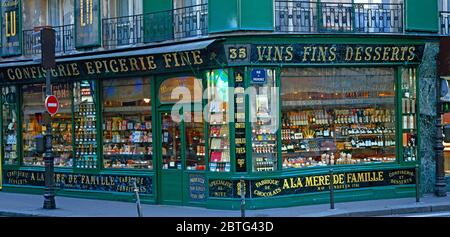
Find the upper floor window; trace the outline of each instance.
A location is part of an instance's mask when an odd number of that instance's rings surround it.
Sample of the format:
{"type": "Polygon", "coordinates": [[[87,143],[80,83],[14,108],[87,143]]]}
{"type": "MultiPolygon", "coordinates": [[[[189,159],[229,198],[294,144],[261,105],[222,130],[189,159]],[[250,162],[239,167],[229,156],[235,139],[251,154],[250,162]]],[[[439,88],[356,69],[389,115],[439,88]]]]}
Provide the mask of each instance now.
{"type": "Polygon", "coordinates": [[[103,18],[107,18],[122,17],[141,14],[143,13],[143,1],[141,0],[102,0],[102,7],[103,11],[102,12],[103,18]]]}
{"type": "Polygon", "coordinates": [[[22,9],[23,28],[26,30],[32,29],[38,26],[56,26],[69,25],[74,23],[74,0],[43,0],[39,1],[31,0],[23,0],[22,9]]]}
{"type": "Polygon", "coordinates": [[[174,0],[174,9],[180,8],[193,6],[207,4],[208,1],[206,0],[174,0]]]}
{"type": "Polygon", "coordinates": [[[439,10],[442,11],[450,11],[450,0],[439,0],[439,10]]]}

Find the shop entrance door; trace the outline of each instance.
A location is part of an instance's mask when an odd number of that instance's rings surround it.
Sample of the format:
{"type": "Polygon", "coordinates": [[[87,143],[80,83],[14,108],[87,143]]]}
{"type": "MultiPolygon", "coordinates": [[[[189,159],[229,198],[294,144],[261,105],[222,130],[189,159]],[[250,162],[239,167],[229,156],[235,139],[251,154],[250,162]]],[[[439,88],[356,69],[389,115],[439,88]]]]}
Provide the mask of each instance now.
{"type": "Polygon", "coordinates": [[[159,159],[161,164],[160,181],[160,202],[168,204],[181,204],[183,200],[183,193],[182,189],[183,185],[183,164],[181,130],[181,123],[179,123],[172,117],[170,111],[166,112],[161,112],[159,115],[160,125],[161,143],[159,155],[159,159]]]}

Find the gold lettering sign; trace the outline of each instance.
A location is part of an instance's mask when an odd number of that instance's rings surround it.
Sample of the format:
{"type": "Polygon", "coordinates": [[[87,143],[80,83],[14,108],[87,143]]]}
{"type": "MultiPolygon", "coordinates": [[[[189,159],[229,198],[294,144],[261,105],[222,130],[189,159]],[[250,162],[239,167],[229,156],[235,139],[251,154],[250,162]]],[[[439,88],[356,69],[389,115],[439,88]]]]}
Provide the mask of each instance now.
{"type": "MultiPolygon", "coordinates": [[[[376,47],[369,45],[333,45],[319,44],[315,45],[309,44],[295,44],[291,45],[256,45],[252,47],[253,53],[251,59],[252,62],[267,63],[350,63],[386,63],[409,62],[419,62],[422,56],[424,48],[424,45],[397,46],[385,45],[376,47]]],[[[231,60],[238,54],[234,51],[230,51],[229,57],[231,60]]]]}
{"type": "MultiPolygon", "coordinates": [[[[197,65],[201,65],[205,63],[202,57],[202,53],[198,50],[183,52],[171,53],[160,55],[151,55],[138,57],[124,58],[118,58],[103,60],[94,60],[77,63],[67,63],[57,64],[56,68],[50,70],[51,75],[56,78],[71,78],[75,76],[81,76],[82,71],[88,75],[100,75],[113,72],[114,73],[148,72],[153,70],[164,69],[169,69],[197,65]]],[[[41,79],[46,76],[47,71],[43,68],[39,66],[30,66],[26,67],[4,68],[4,74],[8,80],[12,81],[19,80],[30,80],[41,79]]]]}

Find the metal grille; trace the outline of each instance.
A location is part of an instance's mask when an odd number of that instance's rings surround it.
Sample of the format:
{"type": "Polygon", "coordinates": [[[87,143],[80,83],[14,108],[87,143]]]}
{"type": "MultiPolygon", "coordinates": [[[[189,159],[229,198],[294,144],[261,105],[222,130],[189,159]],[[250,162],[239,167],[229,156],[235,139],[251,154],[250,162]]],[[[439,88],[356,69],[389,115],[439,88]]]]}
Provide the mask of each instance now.
{"type": "Polygon", "coordinates": [[[207,35],[208,31],[208,4],[198,5],[175,9],[167,11],[163,11],[152,13],[121,17],[103,19],[103,47],[110,48],[125,45],[130,45],[160,41],[193,37],[207,35]]]}
{"type": "MultiPolygon", "coordinates": [[[[75,50],[74,37],[74,25],[72,24],[70,25],[58,26],[52,27],[55,31],[55,53],[67,53],[75,50]]],[[[41,51],[40,47],[40,27],[36,27],[35,29],[31,30],[23,30],[23,47],[25,56],[40,55],[41,51]]]]}
{"type": "Polygon", "coordinates": [[[331,32],[356,33],[403,33],[404,28],[403,19],[403,4],[375,4],[365,3],[361,4],[343,3],[320,2],[298,1],[275,1],[275,31],[280,32],[314,33],[331,32]]]}

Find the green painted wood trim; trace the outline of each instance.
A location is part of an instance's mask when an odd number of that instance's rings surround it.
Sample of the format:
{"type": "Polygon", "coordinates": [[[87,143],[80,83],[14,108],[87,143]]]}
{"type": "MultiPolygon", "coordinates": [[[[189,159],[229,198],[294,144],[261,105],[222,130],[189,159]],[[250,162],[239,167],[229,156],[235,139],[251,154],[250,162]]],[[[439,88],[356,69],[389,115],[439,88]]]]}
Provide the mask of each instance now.
{"type": "MultiPolygon", "coordinates": [[[[251,174],[253,169],[252,154],[252,132],[250,118],[250,97],[246,92],[244,96],[245,100],[245,120],[246,126],[245,124],[246,136],[246,163],[247,173],[251,174]]],[[[244,87],[246,91],[249,88],[251,75],[250,76],[251,70],[249,67],[245,67],[244,80],[244,87]]]]}
{"type": "MultiPolygon", "coordinates": [[[[229,123],[230,135],[229,137],[230,139],[230,172],[232,173],[236,173],[236,147],[235,138],[235,101],[234,90],[229,90],[228,93],[228,99],[229,97],[227,109],[228,108],[229,123]]],[[[228,68],[227,70],[226,68],[228,75],[228,87],[231,89],[235,88],[235,72],[234,68],[228,68]]]]}
{"type": "Polygon", "coordinates": [[[405,25],[405,31],[433,32],[434,33],[439,31],[439,20],[438,1],[436,0],[427,1],[421,0],[407,0],[404,5],[405,25]]]}
{"type": "Polygon", "coordinates": [[[239,30],[271,31],[274,31],[274,0],[238,0],[239,30]]]}
{"type": "Polygon", "coordinates": [[[239,29],[239,4],[240,0],[229,0],[225,1],[221,0],[208,0],[208,33],[216,33],[228,31],[233,31],[239,29]]]}

